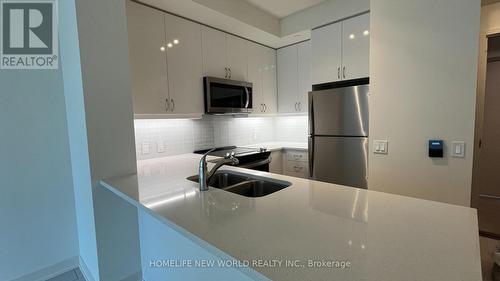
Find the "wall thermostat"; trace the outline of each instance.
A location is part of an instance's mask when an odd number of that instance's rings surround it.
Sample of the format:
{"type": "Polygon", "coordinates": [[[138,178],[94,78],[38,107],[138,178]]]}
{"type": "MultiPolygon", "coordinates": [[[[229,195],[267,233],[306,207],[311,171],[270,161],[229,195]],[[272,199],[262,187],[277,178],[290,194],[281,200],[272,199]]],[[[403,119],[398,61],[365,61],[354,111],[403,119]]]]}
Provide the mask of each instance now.
{"type": "Polygon", "coordinates": [[[429,147],[428,156],[432,158],[443,158],[444,152],[444,141],[442,140],[429,140],[429,147]]]}

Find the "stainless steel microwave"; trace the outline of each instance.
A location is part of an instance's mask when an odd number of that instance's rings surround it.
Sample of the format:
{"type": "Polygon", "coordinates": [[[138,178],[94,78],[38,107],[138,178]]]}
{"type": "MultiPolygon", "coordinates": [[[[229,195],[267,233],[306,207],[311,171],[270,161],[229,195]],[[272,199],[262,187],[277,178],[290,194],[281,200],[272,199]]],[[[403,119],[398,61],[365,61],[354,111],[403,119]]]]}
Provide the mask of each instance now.
{"type": "Polygon", "coordinates": [[[207,114],[247,114],[253,112],[252,101],[252,83],[243,81],[237,81],[212,77],[204,77],[204,78],[205,110],[207,114]]]}

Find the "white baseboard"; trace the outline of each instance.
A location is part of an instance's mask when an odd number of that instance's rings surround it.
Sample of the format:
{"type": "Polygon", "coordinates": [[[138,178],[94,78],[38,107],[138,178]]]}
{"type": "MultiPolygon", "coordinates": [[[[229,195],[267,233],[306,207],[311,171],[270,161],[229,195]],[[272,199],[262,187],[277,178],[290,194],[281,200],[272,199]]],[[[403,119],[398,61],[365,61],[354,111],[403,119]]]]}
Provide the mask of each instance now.
{"type": "Polygon", "coordinates": [[[80,257],[76,256],[60,262],[51,266],[45,268],[25,275],[12,280],[10,281],[45,281],[49,279],[76,268],[79,266],[79,258],[80,257]]]}
{"type": "MultiPolygon", "coordinates": [[[[79,260],[79,264],[80,270],[87,281],[96,281],[96,280],[92,275],[85,262],[80,257],[79,260]]],[[[142,279],[142,272],[137,272],[119,281],[141,281],[142,279]]]]}

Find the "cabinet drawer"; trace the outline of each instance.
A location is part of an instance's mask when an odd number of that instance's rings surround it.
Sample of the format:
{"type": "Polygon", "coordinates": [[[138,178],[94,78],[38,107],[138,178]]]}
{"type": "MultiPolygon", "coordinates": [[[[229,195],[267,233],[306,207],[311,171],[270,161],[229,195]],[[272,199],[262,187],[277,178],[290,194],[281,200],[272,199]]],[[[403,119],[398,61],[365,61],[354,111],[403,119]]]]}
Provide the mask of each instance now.
{"type": "Polygon", "coordinates": [[[285,170],[291,172],[302,173],[307,174],[308,172],[308,164],[307,162],[297,161],[286,161],[285,166],[285,170]]]}
{"type": "Polygon", "coordinates": [[[308,179],[309,177],[307,173],[297,172],[284,171],[286,172],[282,173],[287,176],[289,176],[299,178],[308,179]]]}
{"type": "Polygon", "coordinates": [[[300,161],[307,162],[308,160],[308,153],[304,151],[287,151],[287,160],[292,161],[300,161]]]}

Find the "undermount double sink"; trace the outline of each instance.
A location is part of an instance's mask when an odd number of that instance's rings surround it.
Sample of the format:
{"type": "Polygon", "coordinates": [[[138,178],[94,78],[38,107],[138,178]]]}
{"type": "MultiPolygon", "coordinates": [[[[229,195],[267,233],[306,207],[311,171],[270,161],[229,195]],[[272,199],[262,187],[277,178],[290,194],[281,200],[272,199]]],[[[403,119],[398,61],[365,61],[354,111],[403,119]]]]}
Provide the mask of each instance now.
{"type": "MultiPolygon", "coordinates": [[[[248,174],[224,170],[216,172],[210,179],[209,186],[244,196],[249,197],[262,197],[278,191],[290,186],[290,182],[261,177],[248,174]]],[[[199,176],[195,175],[187,178],[189,180],[195,182],[199,182],[199,176]]]]}

